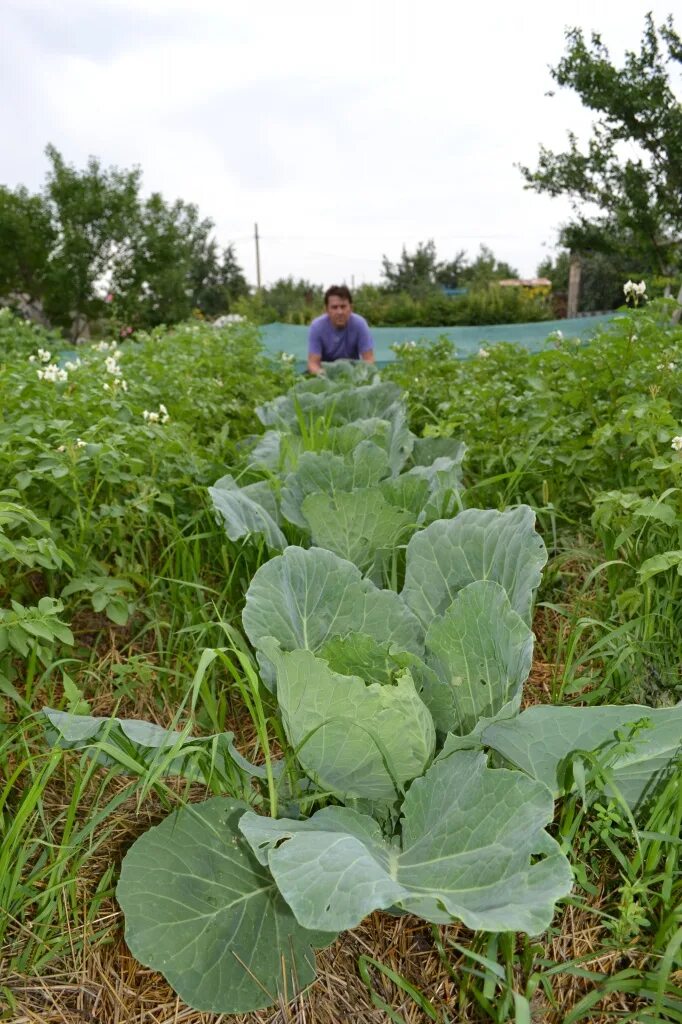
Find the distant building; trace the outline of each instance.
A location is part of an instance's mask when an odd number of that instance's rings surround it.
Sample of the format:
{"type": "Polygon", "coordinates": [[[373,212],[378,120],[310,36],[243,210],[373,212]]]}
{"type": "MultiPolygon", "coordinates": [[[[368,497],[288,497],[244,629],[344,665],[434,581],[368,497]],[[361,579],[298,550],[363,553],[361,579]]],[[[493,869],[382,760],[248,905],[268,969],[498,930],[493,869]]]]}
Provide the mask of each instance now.
{"type": "Polygon", "coordinates": [[[499,287],[518,287],[523,288],[532,295],[550,295],[552,288],[552,281],[546,278],[532,278],[528,279],[503,279],[496,282],[499,287]]]}

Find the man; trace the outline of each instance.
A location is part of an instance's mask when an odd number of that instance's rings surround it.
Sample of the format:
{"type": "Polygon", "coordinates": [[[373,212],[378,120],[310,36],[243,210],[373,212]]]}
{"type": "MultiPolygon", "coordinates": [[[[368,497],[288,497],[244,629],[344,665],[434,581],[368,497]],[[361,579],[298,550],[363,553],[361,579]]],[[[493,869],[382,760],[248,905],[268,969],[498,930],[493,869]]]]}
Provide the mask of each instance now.
{"type": "Polygon", "coordinates": [[[313,320],[310,326],[308,338],[308,371],[313,374],[319,374],[323,372],[321,365],[322,361],[334,361],[340,359],[361,359],[367,362],[374,363],[373,341],[366,320],[352,311],[352,297],[348,288],[344,285],[329,287],[325,294],[325,314],[313,320]]]}

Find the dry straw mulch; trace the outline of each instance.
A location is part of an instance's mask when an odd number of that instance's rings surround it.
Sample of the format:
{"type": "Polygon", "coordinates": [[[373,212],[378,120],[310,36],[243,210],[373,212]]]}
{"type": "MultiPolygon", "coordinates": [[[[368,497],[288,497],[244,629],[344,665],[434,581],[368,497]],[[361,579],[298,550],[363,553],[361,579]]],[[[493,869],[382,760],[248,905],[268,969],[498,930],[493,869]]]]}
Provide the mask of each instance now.
{"type": "MultiPolygon", "coordinates": [[[[227,1017],[191,1010],[180,1000],[160,975],[141,966],[130,956],[120,935],[111,945],[93,945],[69,971],[56,971],[48,976],[22,984],[21,979],[9,979],[19,1005],[13,1024],[180,1024],[317,1024],[336,1024],[347,1021],[381,1024],[388,1019],[384,1011],[376,1009],[356,967],[359,955],[369,955],[405,974],[443,1008],[450,1002],[453,984],[432,945],[429,931],[419,922],[376,914],[318,955],[318,979],[308,992],[289,1005],[244,1015],[227,1017]]],[[[375,971],[375,990],[411,1024],[419,1024],[428,1019],[406,995],[401,999],[395,987],[375,971]]]]}
{"type": "MultiPolygon", "coordinates": [[[[441,961],[428,926],[413,917],[396,918],[377,912],[318,955],[318,977],[312,988],[288,1005],[234,1017],[194,1011],[180,1000],[161,975],[140,965],[125,948],[116,907],[106,906],[95,927],[110,925],[110,941],[96,942],[74,934],[70,962],[56,963],[39,978],[4,977],[2,982],[13,992],[18,1006],[11,1016],[2,1018],[16,1024],[347,1024],[386,1024],[391,1020],[385,1011],[376,1007],[358,971],[358,958],[364,955],[374,958],[408,980],[430,1000],[443,1023],[458,1024],[489,1020],[470,998],[461,1006],[457,997],[463,957],[453,948],[448,966],[441,961]]],[[[543,943],[544,958],[559,964],[580,957],[584,969],[602,974],[605,978],[626,967],[644,968],[642,955],[604,947],[602,931],[591,912],[568,906],[560,914],[554,934],[543,943]]],[[[552,977],[553,998],[559,1009],[553,1008],[540,986],[532,1000],[532,1024],[562,1024],[566,1013],[594,986],[592,981],[567,971],[552,977]]],[[[432,1019],[403,991],[370,966],[374,990],[406,1024],[426,1024],[432,1019]]],[[[640,1004],[632,997],[615,992],[604,999],[583,1019],[591,1024],[613,1024],[620,1014],[635,1011],[640,1004]]],[[[449,938],[466,947],[473,936],[463,927],[439,928],[441,940],[449,938]]]]}

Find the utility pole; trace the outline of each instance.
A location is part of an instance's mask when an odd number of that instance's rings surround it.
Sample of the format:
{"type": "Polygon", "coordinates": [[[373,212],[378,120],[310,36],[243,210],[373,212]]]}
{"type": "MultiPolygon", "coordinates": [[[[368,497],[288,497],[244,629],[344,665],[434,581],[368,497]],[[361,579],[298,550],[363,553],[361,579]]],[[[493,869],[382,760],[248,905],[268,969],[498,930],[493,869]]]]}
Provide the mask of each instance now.
{"type": "Polygon", "coordinates": [[[261,287],[261,275],[260,254],[259,243],[258,224],[256,222],[254,228],[255,245],[256,257],[257,290],[260,291],[261,287]]]}

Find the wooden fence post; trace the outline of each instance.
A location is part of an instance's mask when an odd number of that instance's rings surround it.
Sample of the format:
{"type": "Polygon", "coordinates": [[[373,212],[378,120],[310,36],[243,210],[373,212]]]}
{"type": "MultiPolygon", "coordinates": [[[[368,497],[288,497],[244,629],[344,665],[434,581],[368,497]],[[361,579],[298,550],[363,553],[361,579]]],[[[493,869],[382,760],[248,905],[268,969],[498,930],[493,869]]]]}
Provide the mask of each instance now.
{"type": "Polygon", "coordinates": [[[579,254],[572,252],[570,260],[567,305],[567,310],[566,315],[567,319],[572,319],[577,316],[579,303],[581,272],[581,260],[579,254]]]}

